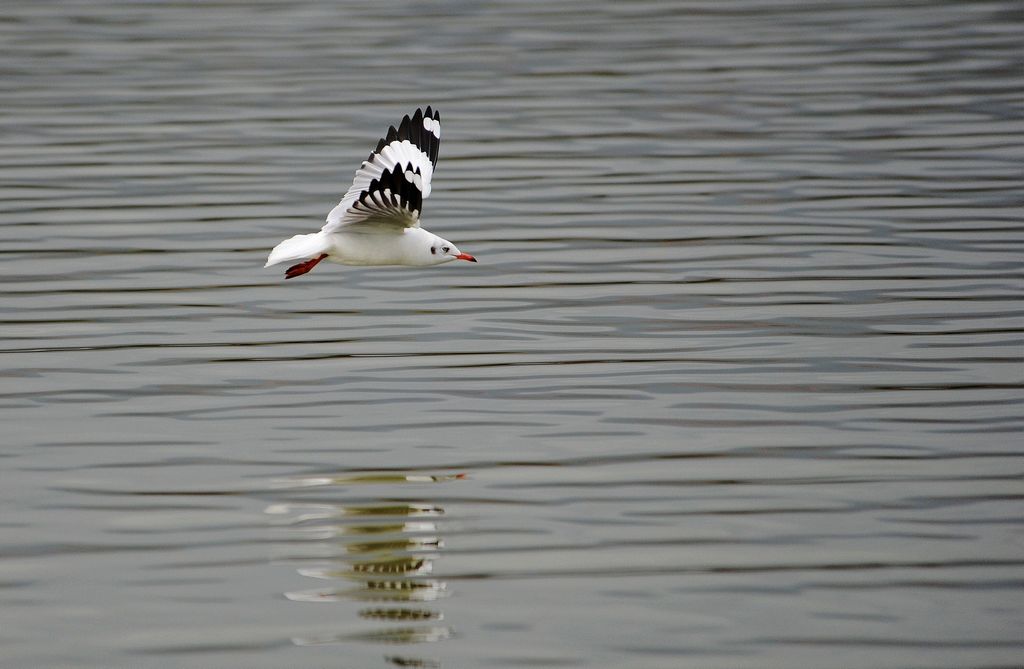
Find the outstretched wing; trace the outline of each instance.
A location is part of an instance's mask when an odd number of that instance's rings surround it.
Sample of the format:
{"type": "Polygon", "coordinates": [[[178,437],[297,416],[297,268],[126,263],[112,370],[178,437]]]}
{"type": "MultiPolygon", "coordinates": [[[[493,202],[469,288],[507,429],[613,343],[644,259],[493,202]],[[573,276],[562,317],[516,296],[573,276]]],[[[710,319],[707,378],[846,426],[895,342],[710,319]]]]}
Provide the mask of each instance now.
{"type": "Polygon", "coordinates": [[[429,196],[431,178],[437,161],[440,136],[440,115],[428,106],[425,113],[419,109],[411,116],[404,116],[397,130],[393,125],[357,171],[353,183],[340,202],[329,214],[323,232],[332,232],[351,226],[393,227],[399,229],[418,226],[423,199],[429,196]]]}

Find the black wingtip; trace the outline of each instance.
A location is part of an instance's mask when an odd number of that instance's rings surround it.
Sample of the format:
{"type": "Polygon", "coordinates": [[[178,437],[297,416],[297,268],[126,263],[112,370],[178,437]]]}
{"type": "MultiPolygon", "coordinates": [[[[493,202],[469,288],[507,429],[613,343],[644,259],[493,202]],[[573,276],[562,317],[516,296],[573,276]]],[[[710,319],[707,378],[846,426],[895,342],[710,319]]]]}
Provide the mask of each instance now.
{"type": "Polygon", "coordinates": [[[406,114],[402,119],[397,131],[397,138],[399,141],[410,140],[410,126],[411,122],[410,117],[406,114]]]}

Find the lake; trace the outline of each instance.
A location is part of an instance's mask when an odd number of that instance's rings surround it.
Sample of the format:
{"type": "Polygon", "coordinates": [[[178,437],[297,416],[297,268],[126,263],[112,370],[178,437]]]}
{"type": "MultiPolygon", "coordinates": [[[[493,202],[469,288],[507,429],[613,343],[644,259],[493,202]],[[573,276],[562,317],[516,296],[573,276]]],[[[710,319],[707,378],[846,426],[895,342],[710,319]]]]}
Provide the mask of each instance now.
{"type": "Polygon", "coordinates": [[[0,277],[0,422],[0,666],[21,668],[538,667],[791,669],[1021,667],[1024,620],[1024,90],[1021,44],[1024,14],[1018,2],[507,2],[12,2],[0,18],[0,277]],[[262,263],[279,240],[318,229],[388,125],[427,103],[442,111],[443,142],[423,225],[480,260],[431,268],[354,268],[325,264],[293,282],[262,263]]]}

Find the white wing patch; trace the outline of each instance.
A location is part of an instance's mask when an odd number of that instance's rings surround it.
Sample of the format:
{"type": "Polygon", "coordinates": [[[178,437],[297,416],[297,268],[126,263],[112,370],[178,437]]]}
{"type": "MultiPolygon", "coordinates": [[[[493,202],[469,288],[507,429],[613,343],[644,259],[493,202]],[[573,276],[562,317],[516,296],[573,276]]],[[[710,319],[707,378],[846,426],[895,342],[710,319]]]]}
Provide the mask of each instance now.
{"type": "Polygon", "coordinates": [[[401,228],[418,226],[423,199],[429,196],[431,179],[437,161],[440,138],[440,115],[428,106],[425,112],[419,109],[411,116],[405,115],[397,129],[393,125],[357,171],[353,183],[340,202],[329,214],[321,231],[332,232],[344,227],[356,225],[393,226],[401,228]]]}

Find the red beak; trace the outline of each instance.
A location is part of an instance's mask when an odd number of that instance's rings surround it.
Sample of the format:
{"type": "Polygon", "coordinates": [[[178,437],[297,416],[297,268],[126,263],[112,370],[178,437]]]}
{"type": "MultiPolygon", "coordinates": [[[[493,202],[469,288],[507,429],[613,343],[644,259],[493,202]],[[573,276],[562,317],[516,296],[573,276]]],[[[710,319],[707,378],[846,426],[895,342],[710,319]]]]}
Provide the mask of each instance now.
{"type": "Polygon", "coordinates": [[[471,262],[478,262],[471,254],[461,253],[455,256],[456,259],[465,260],[471,262]]]}

